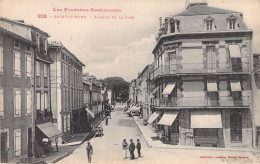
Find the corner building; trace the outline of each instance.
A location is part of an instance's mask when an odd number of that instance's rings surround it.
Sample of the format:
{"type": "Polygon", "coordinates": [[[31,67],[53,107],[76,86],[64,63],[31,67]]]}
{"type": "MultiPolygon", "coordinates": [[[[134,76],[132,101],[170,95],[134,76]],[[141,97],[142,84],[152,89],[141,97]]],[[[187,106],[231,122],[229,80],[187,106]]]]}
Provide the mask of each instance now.
{"type": "Polygon", "coordinates": [[[253,130],[252,126],[251,103],[252,47],[252,30],[249,30],[243,20],[243,13],[211,7],[206,3],[195,2],[191,3],[187,0],[186,5],[186,10],[173,16],[166,17],[163,22],[160,18],[160,27],[158,35],[156,38],[157,43],[153,51],[154,57],[153,70],[150,76],[151,86],[154,86],[151,92],[151,109],[153,113],[149,118],[148,123],[153,124],[157,131],[164,131],[166,138],[166,143],[185,146],[208,147],[219,147],[223,148],[232,147],[252,147],[252,140],[253,130]]]}

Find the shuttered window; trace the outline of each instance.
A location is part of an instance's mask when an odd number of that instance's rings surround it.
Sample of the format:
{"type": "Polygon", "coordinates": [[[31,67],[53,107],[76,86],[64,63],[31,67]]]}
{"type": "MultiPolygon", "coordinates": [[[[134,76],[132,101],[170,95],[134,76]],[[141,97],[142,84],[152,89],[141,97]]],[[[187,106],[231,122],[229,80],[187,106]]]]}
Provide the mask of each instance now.
{"type": "Polygon", "coordinates": [[[26,56],[26,77],[31,78],[32,71],[31,68],[31,56],[26,56]]]}
{"type": "Polygon", "coordinates": [[[15,156],[20,156],[21,154],[21,131],[22,130],[18,129],[14,131],[14,148],[15,156]]]}
{"type": "Polygon", "coordinates": [[[14,63],[13,61],[14,69],[14,76],[19,77],[21,77],[21,73],[20,68],[21,70],[20,66],[21,68],[21,62],[20,53],[16,52],[14,52],[14,63]]]}
{"type": "Polygon", "coordinates": [[[21,93],[20,89],[14,89],[15,94],[14,97],[14,108],[15,112],[14,110],[14,115],[15,117],[20,116],[21,116],[21,93]]]}
{"type": "Polygon", "coordinates": [[[3,72],[3,48],[4,47],[0,46],[0,73],[3,72]]]}
{"type": "Polygon", "coordinates": [[[32,100],[32,91],[31,90],[27,90],[26,93],[26,114],[30,114],[31,112],[32,102],[31,98],[32,100]]]}
{"type": "Polygon", "coordinates": [[[3,88],[0,88],[0,105],[1,103],[0,108],[0,117],[4,116],[4,99],[3,88]]]}

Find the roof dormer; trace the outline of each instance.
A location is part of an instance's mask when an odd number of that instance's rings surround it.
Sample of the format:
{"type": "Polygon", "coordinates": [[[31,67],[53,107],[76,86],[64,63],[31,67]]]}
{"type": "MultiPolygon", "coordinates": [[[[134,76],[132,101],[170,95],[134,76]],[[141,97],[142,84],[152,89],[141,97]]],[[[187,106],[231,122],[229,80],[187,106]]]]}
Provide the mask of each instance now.
{"type": "Polygon", "coordinates": [[[238,29],[239,25],[237,22],[237,17],[236,17],[233,15],[231,15],[231,16],[227,18],[227,29],[231,30],[238,29]]]}
{"type": "Polygon", "coordinates": [[[210,16],[209,16],[205,19],[204,20],[205,30],[210,31],[215,29],[216,28],[215,23],[215,19],[210,16]]]}

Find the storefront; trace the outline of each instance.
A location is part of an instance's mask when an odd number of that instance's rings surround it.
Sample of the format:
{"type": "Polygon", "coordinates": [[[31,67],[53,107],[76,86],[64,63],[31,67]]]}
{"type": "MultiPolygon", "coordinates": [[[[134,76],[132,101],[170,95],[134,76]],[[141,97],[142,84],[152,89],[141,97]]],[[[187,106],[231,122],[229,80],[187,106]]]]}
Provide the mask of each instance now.
{"type": "Polygon", "coordinates": [[[38,157],[42,156],[42,155],[55,150],[54,149],[52,146],[52,142],[56,144],[56,151],[59,151],[58,146],[58,138],[60,138],[63,134],[61,131],[50,122],[45,123],[36,125],[35,138],[35,156],[38,157]]]}

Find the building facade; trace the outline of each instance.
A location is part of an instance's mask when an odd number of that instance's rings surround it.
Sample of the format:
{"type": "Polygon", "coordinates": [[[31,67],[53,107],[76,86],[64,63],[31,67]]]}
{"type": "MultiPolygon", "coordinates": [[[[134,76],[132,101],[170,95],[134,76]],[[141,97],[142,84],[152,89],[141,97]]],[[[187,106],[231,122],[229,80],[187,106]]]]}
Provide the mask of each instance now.
{"type": "Polygon", "coordinates": [[[61,42],[51,42],[48,47],[48,52],[53,62],[50,67],[51,85],[51,101],[53,114],[53,118],[59,130],[61,130],[64,134],[62,138],[64,140],[68,139],[70,135],[79,132],[80,130],[79,126],[80,122],[79,117],[80,119],[80,111],[83,110],[83,87],[82,70],[84,65],[76,56],[63,46],[61,42]]]}
{"type": "Polygon", "coordinates": [[[19,161],[21,158],[33,155],[33,146],[32,148],[33,140],[33,116],[33,75],[33,65],[34,57],[33,48],[37,45],[28,39],[14,33],[6,29],[1,26],[0,29],[0,105],[1,142],[1,162],[5,163],[13,161],[19,161]]]}
{"type": "Polygon", "coordinates": [[[165,142],[176,145],[206,147],[252,147],[253,128],[252,127],[252,109],[251,105],[252,95],[251,79],[252,73],[252,30],[248,29],[243,20],[243,13],[210,7],[205,3],[187,3],[186,9],[181,13],[165,18],[163,23],[160,18],[160,27],[156,45],[153,51],[154,56],[153,71],[150,75],[150,80],[153,85],[151,104],[153,114],[148,121],[159,131],[165,134],[166,138],[165,142]]]}

